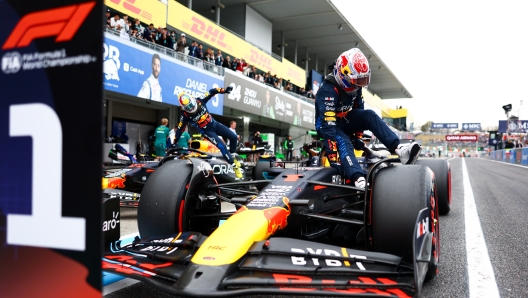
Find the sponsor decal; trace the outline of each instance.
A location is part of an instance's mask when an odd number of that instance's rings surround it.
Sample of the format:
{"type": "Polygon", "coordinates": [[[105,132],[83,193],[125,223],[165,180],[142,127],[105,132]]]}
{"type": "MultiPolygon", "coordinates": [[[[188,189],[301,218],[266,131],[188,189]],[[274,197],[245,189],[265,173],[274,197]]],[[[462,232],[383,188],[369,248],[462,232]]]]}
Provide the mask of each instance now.
{"type": "Polygon", "coordinates": [[[277,95],[275,98],[275,106],[276,114],[280,116],[284,116],[285,108],[285,104],[283,100],[281,100],[277,95]]]}
{"type": "Polygon", "coordinates": [[[217,164],[217,165],[212,166],[213,174],[224,174],[235,173],[233,169],[233,166],[229,164],[220,164],[222,165],[217,164]]]}
{"type": "MultiPolygon", "coordinates": [[[[177,247],[161,246],[149,246],[140,250],[141,251],[151,251],[162,252],[166,252],[166,254],[170,254],[177,250],[177,247]]],[[[180,243],[183,241],[180,239],[178,239],[174,237],[169,237],[169,238],[154,240],[150,242],[155,243],[180,243]]]]}
{"type": "Polygon", "coordinates": [[[429,227],[429,217],[427,217],[427,218],[418,223],[417,224],[417,231],[416,238],[419,238],[424,235],[430,232],[429,227]]]}
{"type": "Polygon", "coordinates": [[[264,207],[264,208],[276,206],[281,202],[282,199],[288,195],[292,188],[292,186],[282,185],[271,185],[270,184],[271,188],[266,188],[246,206],[251,207],[264,207]]]}
{"type": "Polygon", "coordinates": [[[327,125],[335,126],[336,124],[337,123],[333,121],[329,121],[328,120],[327,125]]]}
{"type": "Polygon", "coordinates": [[[462,130],[481,130],[481,124],[479,123],[463,123],[462,126],[462,130]]]}
{"type": "MultiPolygon", "coordinates": [[[[334,117],[325,117],[325,119],[324,117],[325,121],[333,121],[331,122],[338,120],[334,117]]],[[[335,122],[334,123],[335,125],[335,122]]]]}
{"type": "Polygon", "coordinates": [[[109,174],[104,177],[106,178],[121,177],[123,175],[127,172],[131,171],[132,169],[125,168],[109,174]]]}
{"type": "Polygon", "coordinates": [[[210,246],[206,249],[211,250],[223,250],[227,247],[223,246],[210,246]]]}
{"type": "MultiPolygon", "coordinates": [[[[291,259],[293,265],[304,266],[320,266],[324,264],[330,267],[350,266],[350,262],[346,260],[342,261],[333,259],[321,258],[313,257],[316,256],[333,256],[349,258],[354,260],[367,260],[367,256],[348,254],[347,250],[344,248],[341,249],[342,253],[339,253],[338,251],[330,249],[316,249],[308,248],[304,249],[296,248],[291,248],[292,252],[311,256],[310,257],[300,256],[292,256],[291,259]]],[[[356,261],[356,266],[361,270],[365,270],[365,269],[362,263],[358,261],[356,261]]]]}
{"type": "Polygon", "coordinates": [[[103,221],[102,227],[102,231],[104,232],[112,230],[116,228],[118,223],[120,222],[119,217],[119,212],[113,212],[112,215],[112,219],[105,221],[103,221]]]}
{"type": "Polygon", "coordinates": [[[334,98],[332,97],[325,97],[324,100],[327,101],[334,101],[334,98]]]}
{"type": "Polygon", "coordinates": [[[446,141],[464,141],[475,142],[478,140],[478,136],[476,135],[446,135],[446,141]]]}
{"type": "Polygon", "coordinates": [[[325,102],[323,103],[327,106],[331,106],[331,107],[335,106],[335,103],[333,102],[325,102]]]}
{"type": "Polygon", "coordinates": [[[351,161],[350,155],[349,157],[347,154],[346,159],[348,162],[351,167],[353,164],[352,159],[351,161]]]}

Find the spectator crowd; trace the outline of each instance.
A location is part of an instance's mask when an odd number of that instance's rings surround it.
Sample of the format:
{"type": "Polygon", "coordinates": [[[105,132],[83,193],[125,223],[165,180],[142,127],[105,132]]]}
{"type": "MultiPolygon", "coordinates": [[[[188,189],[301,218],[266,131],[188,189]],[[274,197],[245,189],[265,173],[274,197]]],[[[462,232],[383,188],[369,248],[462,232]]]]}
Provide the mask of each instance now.
{"type": "Polygon", "coordinates": [[[243,59],[224,55],[220,49],[215,51],[211,48],[204,49],[204,45],[196,41],[188,42],[186,36],[183,32],[178,35],[174,30],[169,31],[167,28],[159,26],[157,29],[152,23],[145,27],[139,19],[129,19],[128,15],[124,14],[122,16],[117,12],[112,15],[111,11],[108,8],[105,12],[104,27],[118,32],[122,38],[129,39],[136,39],[153,43],[171,49],[175,51],[217,66],[229,69],[242,74],[248,77],[279,90],[295,93],[303,97],[314,99],[315,96],[311,90],[307,90],[303,87],[299,88],[293,85],[289,80],[285,80],[270,72],[263,72],[257,69],[255,65],[250,65],[243,59]]]}

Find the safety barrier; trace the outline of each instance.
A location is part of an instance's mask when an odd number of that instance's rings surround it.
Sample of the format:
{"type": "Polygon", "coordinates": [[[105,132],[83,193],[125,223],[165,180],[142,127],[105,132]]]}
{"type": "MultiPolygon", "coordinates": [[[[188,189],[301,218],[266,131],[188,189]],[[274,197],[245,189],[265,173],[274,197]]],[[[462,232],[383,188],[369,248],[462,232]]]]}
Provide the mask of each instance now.
{"type": "Polygon", "coordinates": [[[479,157],[514,164],[524,165],[528,166],[528,148],[516,148],[512,149],[506,149],[487,152],[480,152],[479,157]]]}

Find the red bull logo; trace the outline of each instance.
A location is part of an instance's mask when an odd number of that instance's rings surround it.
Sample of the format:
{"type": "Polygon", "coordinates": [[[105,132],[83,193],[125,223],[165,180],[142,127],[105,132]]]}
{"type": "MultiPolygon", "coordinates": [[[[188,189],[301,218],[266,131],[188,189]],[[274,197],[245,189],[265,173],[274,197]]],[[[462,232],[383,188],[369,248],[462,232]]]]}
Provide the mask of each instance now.
{"type": "Polygon", "coordinates": [[[283,197],[283,202],[286,207],[281,207],[277,206],[269,208],[263,210],[264,215],[268,222],[268,228],[267,230],[268,234],[272,234],[276,232],[276,231],[280,229],[284,229],[287,225],[287,219],[291,212],[291,209],[289,204],[289,200],[287,197],[283,197]]]}
{"type": "Polygon", "coordinates": [[[119,188],[125,188],[125,185],[126,177],[116,177],[112,178],[103,178],[103,189],[108,188],[114,188],[112,189],[119,188]]]}

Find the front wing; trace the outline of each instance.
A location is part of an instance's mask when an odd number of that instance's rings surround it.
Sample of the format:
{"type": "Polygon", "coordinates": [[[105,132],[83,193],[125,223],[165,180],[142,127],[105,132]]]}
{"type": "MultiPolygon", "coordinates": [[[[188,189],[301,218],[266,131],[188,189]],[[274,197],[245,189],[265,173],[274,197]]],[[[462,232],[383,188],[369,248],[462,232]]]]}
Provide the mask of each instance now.
{"type": "MultiPolygon", "coordinates": [[[[412,297],[418,295],[425,274],[423,265],[428,261],[423,255],[423,243],[415,243],[415,264],[404,263],[399,257],[388,254],[357,250],[308,241],[288,238],[273,238],[263,241],[255,242],[242,258],[233,264],[214,266],[193,263],[191,259],[207,237],[195,232],[184,232],[178,234],[141,240],[137,237],[132,244],[121,247],[119,241],[112,244],[103,259],[103,270],[143,281],[165,292],[181,296],[190,296],[227,297],[258,294],[277,295],[293,294],[298,295],[318,295],[372,297],[412,297]]],[[[212,251],[223,247],[207,247],[212,251]]],[[[425,215],[422,211],[418,217],[425,215]]]]}

